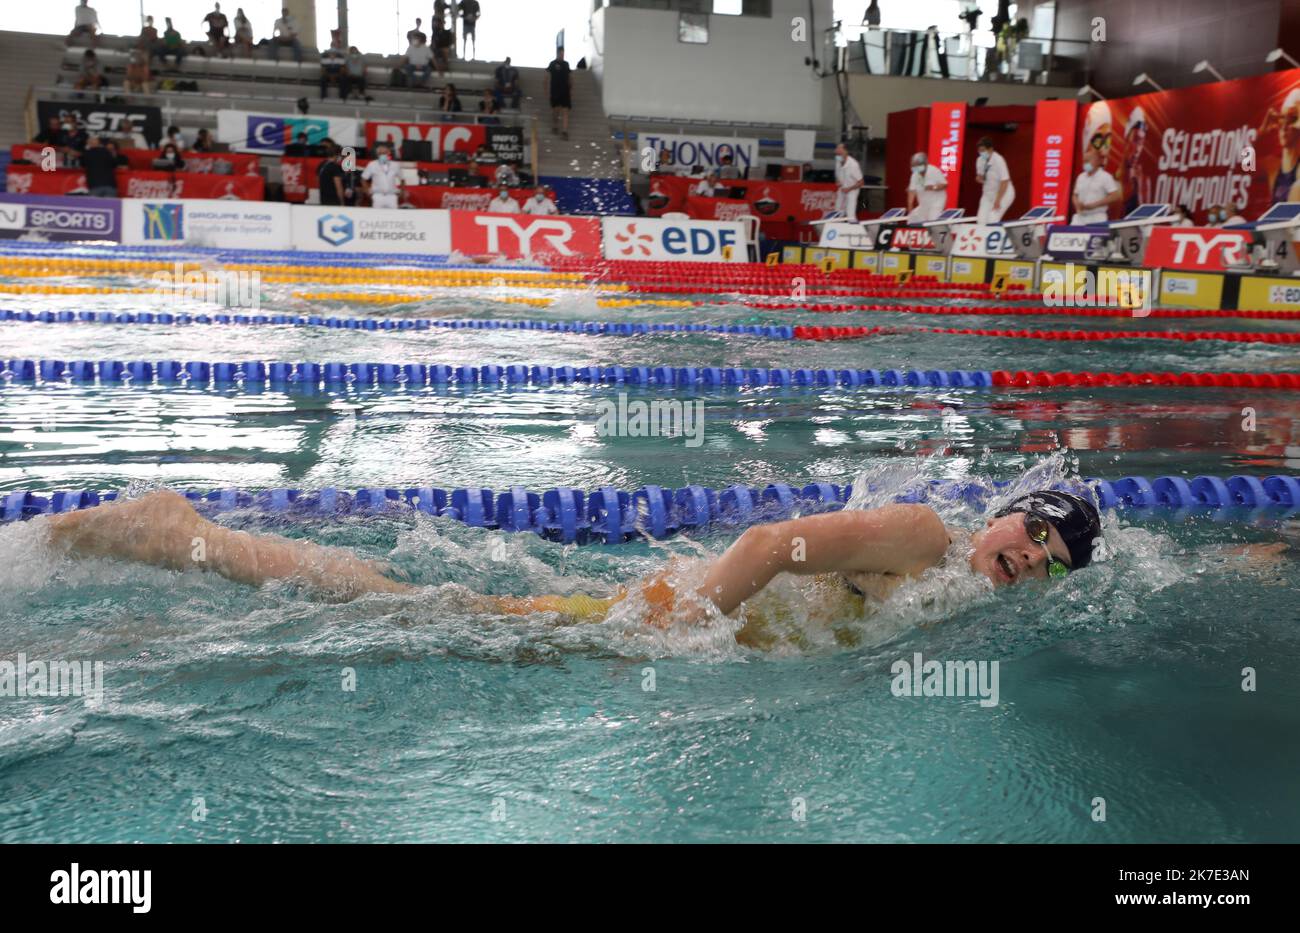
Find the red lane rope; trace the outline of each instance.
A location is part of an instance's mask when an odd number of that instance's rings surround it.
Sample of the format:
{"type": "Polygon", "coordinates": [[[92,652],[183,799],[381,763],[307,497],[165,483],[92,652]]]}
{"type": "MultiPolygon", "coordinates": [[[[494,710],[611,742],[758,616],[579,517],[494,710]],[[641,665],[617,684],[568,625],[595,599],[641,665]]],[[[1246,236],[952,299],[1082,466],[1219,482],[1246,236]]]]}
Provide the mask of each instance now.
{"type": "MultiPolygon", "coordinates": [[[[789,302],[750,302],[745,307],[761,310],[801,310],[815,313],[882,312],[946,315],[998,316],[1065,316],[1131,318],[1135,317],[1129,309],[1098,307],[1091,308],[1085,307],[1071,308],[1039,306],[911,306],[860,304],[834,304],[812,305],[789,302]]],[[[1300,321],[1300,312],[1267,310],[1180,309],[1151,309],[1143,318],[1232,318],[1300,321]]],[[[717,302],[698,301],[697,305],[713,305],[717,302]]]]}
{"type": "Polygon", "coordinates": [[[1270,389],[1300,389],[1300,373],[1120,372],[1101,371],[1061,372],[996,371],[991,372],[993,386],[1022,387],[1085,386],[1092,387],[1147,385],[1178,387],[1212,387],[1270,389]]]}
{"type": "Polygon", "coordinates": [[[904,333],[913,332],[1064,341],[1091,341],[1125,339],[1154,339],[1190,342],[1208,340],[1249,343],[1290,344],[1300,343],[1300,332],[1238,332],[1216,331],[1185,332],[1097,330],[1089,331],[945,328],[815,327],[798,326],[793,329],[795,339],[820,341],[854,339],[885,333],[904,333]]]}

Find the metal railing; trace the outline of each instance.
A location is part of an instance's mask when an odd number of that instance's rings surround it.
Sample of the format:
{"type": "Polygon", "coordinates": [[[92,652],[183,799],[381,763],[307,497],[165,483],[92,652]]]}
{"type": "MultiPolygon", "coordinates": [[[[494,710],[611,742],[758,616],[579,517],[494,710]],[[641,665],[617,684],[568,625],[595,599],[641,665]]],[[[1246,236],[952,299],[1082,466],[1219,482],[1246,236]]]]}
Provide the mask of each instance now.
{"type": "MultiPolygon", "coordinates": [[[[827,30],[826,38],[828,61],[834,61],[847,73],[980,81],[1022,81],[1028,83],[1049,83],[1060,66],[1074,67],[1087,74],[1089,41],[1029,36],[1017,39],[1006,48],[976,43],[977,33],[886,29],[855,25],[840,24],[827,30]]],[[[1063,83],[1069,83],[1069,78],[1057,78],[1063,83]]]]}

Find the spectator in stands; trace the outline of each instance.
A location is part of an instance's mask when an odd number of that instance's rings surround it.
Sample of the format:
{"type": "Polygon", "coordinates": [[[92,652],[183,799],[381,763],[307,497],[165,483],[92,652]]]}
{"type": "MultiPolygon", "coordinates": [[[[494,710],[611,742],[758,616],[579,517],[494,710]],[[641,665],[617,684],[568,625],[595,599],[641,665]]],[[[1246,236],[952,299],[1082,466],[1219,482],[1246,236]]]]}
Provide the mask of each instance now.
{"type": "Polygon", "coordinates": [[[376,148],[376,158],[367,165],[361,175],[366,190],[370,196],[373,208],[397,208],[401,170],[399,165],[392,161],[390,146],[380,143],[376,148]]]}
{"type": "Polygon", "coordinates": [[[328,85],[335,84],[339,89],[339,99],[344,99],[346,95],[342,78],[346,60],[346,53],[343,47],[339,29],[331,29],[331,43],[328,49],[321,53],[320,62],[321,71],[320,80],[320,100],[326,99],[328,85]]]}
{"type": "Polygon", "coordinates": [[[1008,166],[1003,156],[995,150],[991,137],[984,136],[977,142],[977,161],[976,174],[983,187],[977,218],[979,225],[999,222],[1015,198],[1015,191],[1011,181],[1008,166]]]}
{"type": "Polygon", "coordinates": [[[101,72],[96,53],[91,49],[87,49],[83,54],[78,78],[74,85],[76,90],[97,90],[107,86],[108,82],[101,72]]]}
{"type": "Polygon", "coordinates": [[[1104,223],[1108,220],[1109,205],[1120,203],[1123,197],[1122,189],[1116,180],[1102,165],[1102,154],[1097,150],[1089,146],[1083,155],[1083,169],[1076,180],[1072,201],[1075,211],[1070,223],[1077,225],[1104,223]]]}
{"type": "Polygon", "coordinates": [[[183,171],[185,163],[181,157],[178,146],[169,140],[163,145],[160,157],[161,161],[168,163],[167,169],[174,171],[183,171]]]}
{"type": "Polygon", "coordinates": [[[431,22],[431,28],[445,27],[449,5],[448,0],[435,0],[434,6],[433,19],[431,22]]]}
{"type": "Polygon", "coordinates": [[[123,168],[128,167],[129,161],[125,156],[120,153],[120,148],[117,141],[113,139],[104,139],[104,148],[110,153],[114,161],[114,165],[119,168],[123,168]]]}
{"type": "Polygon", "coordinates": [[[65,164],[71,160],[75,154],[72,145],[73,140],[72,123],[66,118],[50,117],[44,130],[34,138],[34,142],[53,148],[59,155],[60,164],[65,164]]]}
{"type": "Polygon", "coordinates": [[[511,58],[507,56],[502,64],[495,68],[493,93],[499,105],[504,106],[505,98],[510,97],[512,109],[519,109],[521,94],[519,83],[519,70],[513,66],[511,58]]]}
{"type": "Polygon", "coordinates": [[[533,197],[524,203],[522,210],[524,214],[543,215],[553,215],[559,213],[555,202],[549,197],[545,187],[538,187],[535,191],[533,197]]]}
{"type": "Polygon", "coordinates": [[[120,125],[118,136],[120,142],[119,145],[135,149],[144,149],[149,148],[149,144],[141,131],[137,129],[130,118],[125,118],[120,125]]]}
{"type": "Polygon", "coordinates": [[[148,15],[145,19],[145,23],[137,40],[136,47],[142,49],[151,57],[159,42],[159,35],[154,23],[154,18],[148,15]]]}
{"type": "Polygon", "coordinates": [[[665,146],[659,150],[657,162],[657,170],[673,172],[675,168],[675,163],[672,149],[665,146]]]}
{"type": "Polygon", "coordinates": [[[252,58],[253,52],[253,29],[242,8],[238,8],[234,20],[234,43],[247,57],[252,58]]]}
{"type": "Polygon", "coordinates": [[[559,132],[558,127],[562,126],[562,137],[568,139],[569,112],[571,108],[570,65],[565,61],[564,50],[561,46],[556,52],[556,58],[546,67],[547,77],[546,82],[552,110],[552,133],[559,132]]]}
{"type": "Polygon", "coordinates": [[[519,203],[510,195],[509,190],[503,186],[499,188],[498,195],[490,201],[486,211],[496,213],[521,213],[519,203]]]}
{"type": "Polygon", "coordinates": [[[408,45],[412,44],[418,39],[427,45],[428,41],[428,37],[421,29],[422,20],[418,17],[415,22],[415,27],[406,34],[408,45]]]}
{"type": "Polygon", "coordinates": [[[88,138],[85,151],[81,154],[81,166],[85,173],[88,192],[89,196],[110,198],[118,196],[116,177],[116,155],[106,148],[98,135],[93,135],[88,138]]]}
{"type": "Polygon", "coordinates": [[[1243,224],[1247,222],[1241,212],[1241,206],[1237,204],[1225,204],[1220,206],[1219,211],[1219,216],[1220,226],[1231,226],[1239,224],[1243,224]]]}
{"type": "Polygon", "coordinates": [[[186,47],[180,33],[173,26],[172,19],[168,17],[165,21],[165,28],[161,44],[157,48],[157,57],[165,67],[166,59],[169,55],[174,57],[174,69],[179,70],[186,53],[186,47]]]}
{"type": "Polygon", "coordinates": [[[449,55],[454,45],[454,32],[440,25],[435,24],[433,31],[433,44],[432,48],[435,66],[440,76],[444,75],[448,67],[449,55]]]}
{"type": "Polygon", "coordinates": [[[356,47],[352,45],[349,49],[341,79],[340,92],[344,99],[349,98],[354,90],[358,91],[368,104],[374,99],[367,94],[366,64],[363,56],[356,47]]]}
{"type": "Polygon", "coordinates": [[[431,78],[433,55],[432,50],[426,45],[421,37],[417,36],[409,45],[404,56],[404,68],[408,84],[412,87],[416,86],[416,73],[420,75],[419,81],[421,86],[431,78]]]}
{"type": "Polygon", "coordinates": [[[294,142],[286,145],[283,155],[293,157],[306,157],[311,155],[311,148],[308,135],[305,131],[300,131],[296,136],[294,142]]]}
{"type": "Polygon", "coordinates": [[[922,222],[936,220],[946,206],[946,193],[947,183],[945,174],[936,166],[928,163],[928,158],[925,152],[918,152],[913,155],[911,162],[912,171],[907,191],[908,220],[914,222],[922,222]]]}
{"type": "Polygon", "coordinates": [[[167,128],[163,143],[174,145],[178,150],[182,150],[186,148],[186,143],[183,134],[178,126],[171,125],[167,128]]]}
{"type": "Polygon", "coordinates": [[[444,88],[440,98],[440,108],[445,113],[458,113],[463,112],[463,107],[454,84],[448,83],[444,88]]]}
{"type": "Polygon", "coordinates": [[[124,88],[127,92],[149,94],[151,90],[150,56],[145,49],[138,46],[130,50],[124,81],[124,88]]]}
{"type": "Polygon", "coordinates": [[[213,52],[217,54],[226,54],[229,46],[229,40],[225,32],[229,24],[227,17],[221,11],[219,3],[214,3],[214,10],[204,17],[204,22],[207,26],[208,39],[213,52]]]}
{"type": "Polygon", "coordinates": [[[347,203],[351,193],[347,187],[347,175],[342,166],[342,150],[335,146],[328,157],[319,167],[318,176],[321,205],[341,206],[347,203]]]}
{"type": "Polygon", "coordinates": [[[201,128],[197,133],[192,149],[194,152],[209,153],[213,151],[213,142],[210,131],[205,128],[201,128]]]}
{"type": "Polygon", "coordinates": [[[720,186],[719,175],[715,172],[710,172],[689,190],[691,195],[699,197],[715,197],[720,186]]]}
{"type": "Polygon", "coordinates": [[[1177,218],[1172,225],[1178,227],[1189,227],[1196,226],[1191,210],[1184,205],[1175,205],[1175,214],[1177,218]]]}
{"type": "Polygon", "coordinates": [[[480,114],[489,115],[495,115],[499,113],[499,104],[496,96],[491,88],[484,88],[483,99],[479,101],[478,108],[480,114]]]}
{"type": "Polygon", "coordinates": [[[864,182],[863,175],[859,162],[850,155],[845,144],[839,143],[835,150],[837,194],[836,201],[836,211],[843,214],[849,220],[856,220],[858,215],[858,200],[864,182]]]}
{"type": "Polygon", "coordinates": [[[463,52],[462,56],[466,61],[471,60],[468,50],[469,45],[472,39],[476,47],[476,25],[481,13],[480,5],[478,0],[461,0],[458,7],[462,23],[463,45],[463,52]]]}
{"type": "Polygon", "coordinates": [[[74,27],[65,41],[65,45],[70,45],[78,39],[83,37],[87,38],[92,48],[96,46],[99,29],[98,17],[96,11],[89,6],[88,0],[80,0],[80,5],[74,10],[75,18],[74,27]]]}
{"type": "Polygon", "coordinates": [[[738,179],[740,176],[738,170],[734,165],[733,158],[730,154],[723,154],[720,159],[720,166],[717,174],[720,179],[738,179]]]}
{"type": "Polygon", "coordinates": [[[505,162],[501,162],[497,167],[494,174],[494,183],[501,188],[511,188],[519,185],[519,179],[516,172],[510,163],[505,162]]]}
{"type": "Polygon", "coordinates": [[[288,8],[284,7],[280,18],[274,22],[271,45],[272,59],[278,62],[280,47],[287,46],[292,48],[295,60],[298,64],[302,64],[303,56],[302,45],[298,37],[298,27],[288,8]]]}

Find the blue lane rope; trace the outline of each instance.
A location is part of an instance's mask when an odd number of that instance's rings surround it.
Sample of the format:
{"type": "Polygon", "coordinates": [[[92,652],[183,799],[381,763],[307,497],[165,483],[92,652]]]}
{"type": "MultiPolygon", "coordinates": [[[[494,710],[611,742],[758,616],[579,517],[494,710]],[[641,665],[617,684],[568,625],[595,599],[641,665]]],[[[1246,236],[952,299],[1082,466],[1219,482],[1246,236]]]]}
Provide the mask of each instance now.
{"type": "Polygon", "coordinates": [[[635,366],[457,365],[436,364],[275,362],[251,361],[239,362],[10,359],[0,361],[0,381],[139,386],[158,384],[245,389],[255,386],[314,388],[336,386],[398,388],[455,385],[479,387],[566,384],[705,389],[768,386],[799,387],[936,387],[991,388],[992,372],[984,371],[814,369],[635,366]]]}
{"type": "Polygon", "coordinates": [[[583,321],[446,319],[420,318],[326,317],[318,315],[264,314],[197,314],[158,312],[20,311],[0,308],[0,321],[43,323],[79,323],[165,325],[271,325],[306,326],[369,331],[424,330],[432,328],[485,330],[523,330],[625,336],[666,333],[695,333],[738,334],[785,340],[794,340],[794,327],[787,325],[742,325],[720,324],[592,322],[583,321]]]}
{"type": "MultiPolygon", "coordinates": [[[[737,485],[718,490],[697,485],[674,489],[651,485],[628,491],[606,486],[589,492],[564,486],[537,493],[517,485],[504,492],[485,488],[371,487],[349,492],[329,487],[311,493],[286,487],[253,492],[230,488],[203,493],[188,489],[182,493],[204,511],[217,512],[246,508],[301,517],[406,509],[454,519],[468,526],[536,534],[548,540],[566,543],[616,543],[643,537],[662,539],[683,532],[709,529],[732,530],[801,514],[842,509],[852,493],[852,486],[816,482],[799,488],[775,482],[762,488],[737,485]]],[[[1092,479],[1053,487],[1089,495],[1102,509],[1273,508],[1300,510],[1300,477],[1279,475],[1262,478],[1239,475],[1225,477],[1131,476],[1112,481],[1092,479]]],[[[118,492],[58,491],[46,497],[30,491],[13,491],[0,498],[0,521],[9,522],[92,507],[118,498],[118,492]]],[[[936,479],[895,496],[897,502],[960,500],[982,510],[989,495],[1005,491],[1009,483],[981,484],[936,479]]]]}

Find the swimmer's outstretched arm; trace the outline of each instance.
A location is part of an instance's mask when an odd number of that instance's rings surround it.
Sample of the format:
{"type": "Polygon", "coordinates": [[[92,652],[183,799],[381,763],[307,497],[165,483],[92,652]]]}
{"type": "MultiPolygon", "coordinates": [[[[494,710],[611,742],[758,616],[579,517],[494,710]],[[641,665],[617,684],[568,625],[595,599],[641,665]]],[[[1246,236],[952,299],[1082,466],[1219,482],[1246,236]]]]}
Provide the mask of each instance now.
{"type": "Polygon", "coordinates": [[[712,566],[697,593],[710,600],[726,615],[757,593],[782,572],[804,575],[828,573],[870,572],[902,576],[918,574],[940,562],[949,544],[948,532],[937,514],[925,505],[897,504],[870,510],[827,513],[749,528],[712,566]]]}
{"type": "Polygon", "coordinates": [[[131,501],[109,503],[93,508],[49,517],[51,543],[77,555],[132,560],[174,570],[197,568],[216,572],[231,580],[256,586],[275,579],[292,579],[317,588],[333,599],[348,600],[369,592],[397,593],[416,589],[384,576],[374,565],[344,550],[270,535],[258,535],[229,529],[201,517],[184,497],[171,491],[158,491],[131,501]]]}

